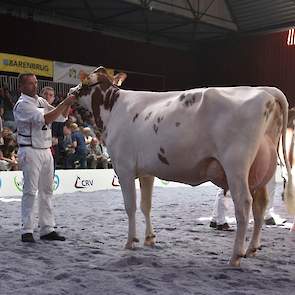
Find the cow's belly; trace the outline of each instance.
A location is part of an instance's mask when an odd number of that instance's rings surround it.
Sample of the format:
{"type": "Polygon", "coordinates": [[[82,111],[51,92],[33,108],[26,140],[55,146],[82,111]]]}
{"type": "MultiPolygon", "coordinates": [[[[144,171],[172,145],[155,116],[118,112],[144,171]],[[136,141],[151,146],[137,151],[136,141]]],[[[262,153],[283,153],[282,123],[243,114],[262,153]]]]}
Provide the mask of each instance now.
{"type": "Polygon", "coordinates": [[[268,136],[265,136],[260,146],[254,161],[251,167],[249,175],[249,184],[250,190],[254,190],[267,184],[275,172],[277,163],[277,155],[276,148],[268,136]]]}
{"type": "MultiPolygon", "coordinates": [[[[184,183],[195,186],[205,182],[210,181],[216,185],[226,190],[228,189],[228,186],[225,172],[222,166],[218,160],[211,157],[202,159],[193,165],[190,162],[185,165],[178,165],[176,169],[168,166],[166,169],[160,169],[147,171],[145,170],[143,174],[153,175],[164,180],[184,183]]],[[[276,161],[277,157],[276,148],[268,136],[265,136],[263,139],[254,161],[250,169],[249,176],[249,189],[252,191],[267,184],[275,171],[276,167],[276,161]]]]}

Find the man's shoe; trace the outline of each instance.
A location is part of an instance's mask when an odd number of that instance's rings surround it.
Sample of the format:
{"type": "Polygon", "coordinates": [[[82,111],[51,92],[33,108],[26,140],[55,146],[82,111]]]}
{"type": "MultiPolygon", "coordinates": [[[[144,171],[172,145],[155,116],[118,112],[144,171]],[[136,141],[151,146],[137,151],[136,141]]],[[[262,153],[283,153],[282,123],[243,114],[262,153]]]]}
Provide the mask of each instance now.
{"type": "Polygon", "coordinates": [[[32,233],[24,233],[26,234],[22,234],[21,237],[21,241],[24,242],[31,243],[35,243],[35,241],[32,233]]]}
{"type": "Polygon", "coordinates": [[[269,218],[264,220],[265,224],[268,225],[276,225],[275,219],[272,217],[269,218]]]}
{"type": "Polygon", "coordinates": [[[216,227],[217,230],[221,230],[225,231],[230,229],[230,227],[228,223],[223,223],[225,224],[218,224],[216,227]]]}
{"type": "Polygon", "coordinates": [[[215,221],[211,221],[209,227],[214,228],[218,227],[217,226],[217,223],[215,221]]]}
{"type": "Polygon", "coordinates": [[[53,231],[48,234],[41,236],[40,237],[41,240],[46,240],[53,241],[55,240],[60,241],[64,241],[66,240],[65,237],[62,236],[57,233],[58,232],[53,231]]]}

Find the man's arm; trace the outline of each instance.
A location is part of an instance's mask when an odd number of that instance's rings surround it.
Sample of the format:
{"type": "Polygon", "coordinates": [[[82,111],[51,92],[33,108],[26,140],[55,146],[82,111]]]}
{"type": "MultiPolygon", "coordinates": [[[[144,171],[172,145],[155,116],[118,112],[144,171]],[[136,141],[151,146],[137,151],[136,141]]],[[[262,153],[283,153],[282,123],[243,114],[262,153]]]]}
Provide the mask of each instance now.
{"type": "Polygon", "coordinates": [[[74,103],[75,97],[74,95],[70,95],[55,108],[44,115],[45,123],[45,124],[49,124],[56,120],[60,115],[64,112],[74,103]]]}

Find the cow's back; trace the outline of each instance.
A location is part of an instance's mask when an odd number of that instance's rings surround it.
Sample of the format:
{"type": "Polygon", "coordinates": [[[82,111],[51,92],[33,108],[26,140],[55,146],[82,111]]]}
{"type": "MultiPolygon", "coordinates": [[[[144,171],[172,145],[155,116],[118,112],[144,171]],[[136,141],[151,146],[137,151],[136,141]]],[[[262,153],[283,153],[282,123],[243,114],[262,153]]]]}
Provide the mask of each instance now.
{"type": "Polygon", "coordinates": [[[226,88],[213,88],[193,89],[188,91],[159,93],[147,92],[132,92],[124,91],[119,99],[120,104],[113,115],[109,127],[109,148],[112,156],[117,159],[122,153],[128,155],[129,161],[136,163],[137,174],[149,174],[158,176],[162,178],[168,178],[178,170],[182,174],[191,174],[201,161],[212,158],[222,161],[221,157],[226,154],[230,147],[238,149],[242,152],[257,149],[257,143],[266,128],[262,127],[266,124],[265,107],[270,100],[274,104],[274,97],[263,88],[251,87],[230,87],[226,88]]]}

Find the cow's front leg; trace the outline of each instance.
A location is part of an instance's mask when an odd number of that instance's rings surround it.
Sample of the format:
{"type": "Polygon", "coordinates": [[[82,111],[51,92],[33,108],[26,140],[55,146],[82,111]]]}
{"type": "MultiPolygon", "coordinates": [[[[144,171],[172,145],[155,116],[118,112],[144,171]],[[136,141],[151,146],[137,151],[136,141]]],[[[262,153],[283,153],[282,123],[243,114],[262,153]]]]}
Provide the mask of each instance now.
{"type": "Polygon", "coordinates": [[[128,237],[127,242],[125,246],[126,249],[134,249],[135,247],[135,242],[139,241],[136,236],[136,198],[135,179],[132,177],[123,177],[118,174],[120,184],[124,200],[125,209],[128,216],[128,237]]]}
{"type": "Polygon", "coordinates": [[[248,257],[254,256],[256,255],[256,251],[260,248],[260,240],[261,230],[264,220],[265,208],[266,210],[267,204],[267,197],[268,199],[266,187],[263,187],[255,192],[253,195],[253,203],[252,208],[254,220],[254,228],[252,238],[247,250],[246,255],[248,257]]]}
{"type": "Polygon", "coordinates": [[[155,242],[155,236],[152,225],[151,220],[150,211],[151,213],[152,198],[152,194],[154,179],[154,177],[150,176],[146,176],[144,177],[140,177],[139,179],[140,183],[141,195],[141,209],[145,217],[146,223],[145,239],[144,244],[146,246],[154,246],[155,242]]]}
{"type": "Polygon", "coordinates": [[[241,258],[245,256],[245,250],[244,246],[246,233],[248,225],[250,209],[252,201],[252,197],[249,190],[247,181],[239,181],[236,179],[234,179],[234,183],[229,186],[232,196],[234,202],[236,221],[237,219],[237,229],[234,246],[233,253],[230,261],[230,265],[237,267],[241,266],[240,265],[241,258]]]}

